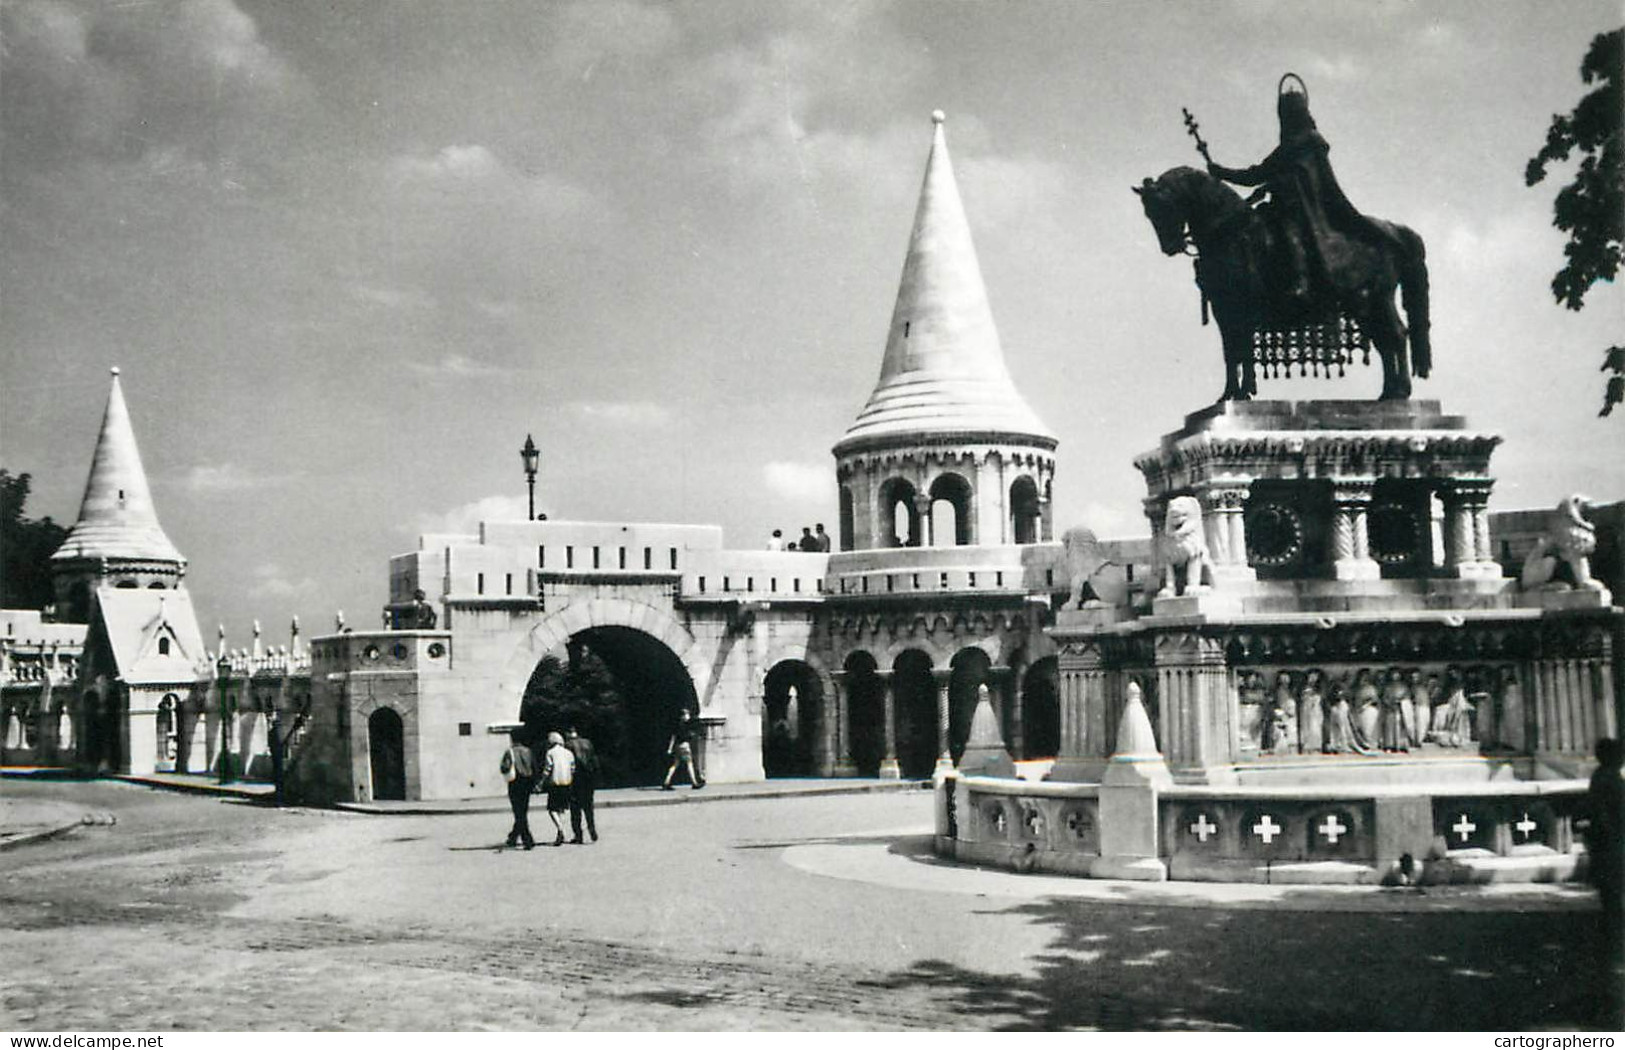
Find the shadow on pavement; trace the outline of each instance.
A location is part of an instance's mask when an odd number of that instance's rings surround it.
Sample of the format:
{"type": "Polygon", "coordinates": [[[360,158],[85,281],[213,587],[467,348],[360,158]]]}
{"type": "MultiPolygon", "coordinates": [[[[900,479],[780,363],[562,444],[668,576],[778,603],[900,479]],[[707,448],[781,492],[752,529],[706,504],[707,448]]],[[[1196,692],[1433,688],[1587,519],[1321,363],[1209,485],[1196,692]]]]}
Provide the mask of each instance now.
{"type": "Polygon", "coordinates": [[[1048,950],[1034,958],[1034,975],[989,973],[928,959],[869,986],[874,992],[927,990],[941,1006],[943,1026],[1022,1030],[1091,1028],[1125,1030],[1510,1030],[1609,1027],[1600,971],[1591,962],[1598,922],[1592,913],[1327,913],[1103,904],[1048,898],[1003,911],[1054,929],[1048,950]]]}

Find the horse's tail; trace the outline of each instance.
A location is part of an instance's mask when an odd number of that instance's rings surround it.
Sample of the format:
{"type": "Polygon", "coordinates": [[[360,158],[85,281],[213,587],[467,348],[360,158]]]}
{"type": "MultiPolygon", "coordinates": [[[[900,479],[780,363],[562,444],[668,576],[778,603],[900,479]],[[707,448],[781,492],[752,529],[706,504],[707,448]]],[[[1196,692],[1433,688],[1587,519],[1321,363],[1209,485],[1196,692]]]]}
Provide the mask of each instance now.
{"type": "Polygon", "coordinates": [[[1429,306],[1429,283],[1424,243],[1419,235],[1407,227],[1395,223],[1394,228],[1402,248],[1399,260],[1399,272],[1402,301],[1407,317],[1411,349],[1412,373],[1419,378],[1427,378],[1431,369],[1431,352],[1429,306]]]}

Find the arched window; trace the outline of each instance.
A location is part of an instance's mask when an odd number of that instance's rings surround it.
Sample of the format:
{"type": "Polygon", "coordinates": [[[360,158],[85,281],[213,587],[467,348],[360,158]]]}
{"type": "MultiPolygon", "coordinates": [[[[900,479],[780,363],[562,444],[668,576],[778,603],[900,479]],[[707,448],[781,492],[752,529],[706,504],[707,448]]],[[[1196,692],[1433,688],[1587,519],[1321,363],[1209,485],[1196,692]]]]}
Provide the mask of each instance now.
{"type": "Polygon", "coordinates": [[[848,486],[842,486],[839,491],[839,535],[840,549],[846,551],[854,549],[855,544],[854,535],[854,515],[853,498],[851,490],[848,486]]]}
{"type": "Polygon", "coordinates": [[[1022,475],[1011,485],[1009,502],[1013,537],[1016,544],[1030,544],[1038,542],[1041,520],[1041,506],[1036,484],[1031,476],[1022,475]]]}
{"type": "Polygon", "coordinates": [[[944,473],[931,484],[932,515],[931,546],[968,545],[975,542],[972,518],[972,492],[970,484],[963,476],[952,473],[944,473]]]}
{"type": "Polygon", "coordinates": [[[881,547],[918,546],[922,544],[921,528],[922,524],[916,505],[916,490],[913,484],[902,478],[890,478],[880,486],[880,503],[882,526],[889,533],[877,538],[876,545],[881,547]]]}
{"type": "Polygon", "coordinates": [[[167,637],[160,637],[158,640],[157,650],[159,655],[170,655],[170,639],[167,637]]]}

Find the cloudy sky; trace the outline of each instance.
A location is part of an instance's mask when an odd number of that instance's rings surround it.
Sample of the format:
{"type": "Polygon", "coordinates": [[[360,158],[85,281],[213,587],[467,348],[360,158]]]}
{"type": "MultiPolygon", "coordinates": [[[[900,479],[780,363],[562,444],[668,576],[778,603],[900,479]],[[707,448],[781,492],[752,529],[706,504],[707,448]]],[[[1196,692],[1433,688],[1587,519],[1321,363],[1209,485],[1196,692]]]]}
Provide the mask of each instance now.
{"type": "MultiPolygon", "coordinates": [[[[1195,158],[1179,109],[1192,107],[1219,161],[1254,163],[1275,143],[1274,89],[1283,71],[1302,74],[1344,188],[1363,211],[1412,225],[1429,244],[1436,371],[1418,392],[1503,433],[1496,507],[1541,506],[1574,489],[1625,497],[1622,424],[1598,420],[1600,350],[1619,338],[1620,289],[1598,288],[1582,314],[1558,309],[1547,290],[1563,244],[1548,222],[1557,180],[1528,190],[1521,175],[1551,116],[1579,98],[1578,64],[1592,35],[1619,23],[1616,0],[1551,3],[892,3],[315,3],[214,0],[118,4],[9,0],[0,9],[0,419],[4,466],[35,474],[33,513],[74,519],[106,393],[107,366],[119,364],[163,524],[186,556],[206,629],[221,620],[240,642],[252,616],[278,635],[292,613],[325,630],[336,607],[368,624],[387,595],[387,556],[414,547],[419,531],[524,514],[519,448],[529,431],[544,451],[539,502],[553,517],[721,523],[732,546],[759,547],[769,530],[835,520],[831,448],[867,397],[878,370],[936,107],[940,108],[1016,385],[1061,438],[1056,523],[1133,533],[1143,487],[1129,460],[1219,392],[1217,333],[1201,327],[1189,260],[1162,257],[1129,185],[1195,158]]],[[[1263,396],[1374,396],[1381,378],[1373,368],[1339,385],[1266,383],[1263,396]]]]}

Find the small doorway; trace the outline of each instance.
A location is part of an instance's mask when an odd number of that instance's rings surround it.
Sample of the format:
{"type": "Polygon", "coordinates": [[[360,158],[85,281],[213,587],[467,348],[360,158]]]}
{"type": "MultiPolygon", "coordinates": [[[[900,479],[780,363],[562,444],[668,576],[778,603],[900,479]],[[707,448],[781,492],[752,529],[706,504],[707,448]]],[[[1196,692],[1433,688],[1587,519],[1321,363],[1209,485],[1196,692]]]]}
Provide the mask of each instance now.
{"type": "Polygon", "coordinates": [[[368,718],[368,732],[373,795],[373,800],[404,800],[406,796],[403,725],[400,716],[393,709],[385,707],[374,711],[368,718]]]}

